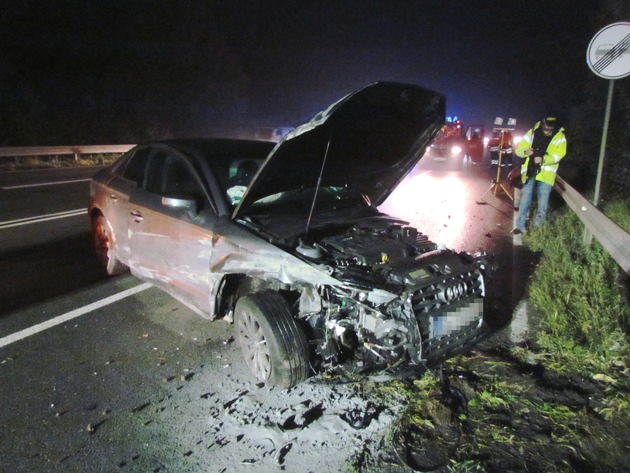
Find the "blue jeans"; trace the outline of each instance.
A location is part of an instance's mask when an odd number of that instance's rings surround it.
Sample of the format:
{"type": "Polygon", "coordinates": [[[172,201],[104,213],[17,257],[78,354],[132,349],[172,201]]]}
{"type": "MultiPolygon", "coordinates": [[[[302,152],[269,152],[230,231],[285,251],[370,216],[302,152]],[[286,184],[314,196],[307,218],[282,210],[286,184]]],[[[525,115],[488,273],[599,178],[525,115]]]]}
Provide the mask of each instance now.
{"type": "Polygon", "coordinates": [[[517,216],[515,228],[524,231],[528,212],[531,206],[533,195],[535,189],[537,196],[537,209],[533,223],[534,227],[538,227],[544,223],[548,209],[550,194],[553,187],[552,185],[539,181],[534,178],[529,178],[522,188],[518,215],[517,216]]]}

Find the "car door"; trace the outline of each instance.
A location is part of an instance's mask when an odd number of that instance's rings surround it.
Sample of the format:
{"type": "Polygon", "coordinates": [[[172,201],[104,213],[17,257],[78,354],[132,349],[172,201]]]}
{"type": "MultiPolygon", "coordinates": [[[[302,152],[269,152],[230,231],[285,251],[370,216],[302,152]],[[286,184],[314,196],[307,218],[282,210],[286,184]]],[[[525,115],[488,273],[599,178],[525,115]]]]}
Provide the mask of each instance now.
{"type": "Polygon", "coordinates": [[[212,251],[212,228],[216,218],[202,180],[189,159],[170,149],[155,150],[149,160],[144,187],[130,197],[129,230],[131,245],[130,266],[133,272],[159,286],[184,303],[204,313],[209,311],[210,278],[209,268],[212,251]]]}
{"type": "Polygon", "coordinates": [[[117,258],[126,265],[130,254],[130,243],[128,234],[129,212],[129,201],[131,194],[142,188],[145,176],[145,172],[151,148],[138,148],[123,166],[119,167],[113,174],[107,185],[106,200],[103,210],[111,226],[115,236],[117,258]]]}

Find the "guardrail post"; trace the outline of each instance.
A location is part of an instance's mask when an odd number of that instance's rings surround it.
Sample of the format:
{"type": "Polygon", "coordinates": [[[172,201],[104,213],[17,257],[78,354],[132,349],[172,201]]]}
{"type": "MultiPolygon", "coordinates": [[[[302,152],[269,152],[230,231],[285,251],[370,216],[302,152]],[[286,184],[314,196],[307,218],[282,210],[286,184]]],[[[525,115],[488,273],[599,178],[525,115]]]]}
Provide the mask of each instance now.
{"type": "Polygon", "coordinates": [[[585,226],[582,240],[584,245],[586,246],[590,246],[592,242],[593,236],[590,230],[585,226]]]}

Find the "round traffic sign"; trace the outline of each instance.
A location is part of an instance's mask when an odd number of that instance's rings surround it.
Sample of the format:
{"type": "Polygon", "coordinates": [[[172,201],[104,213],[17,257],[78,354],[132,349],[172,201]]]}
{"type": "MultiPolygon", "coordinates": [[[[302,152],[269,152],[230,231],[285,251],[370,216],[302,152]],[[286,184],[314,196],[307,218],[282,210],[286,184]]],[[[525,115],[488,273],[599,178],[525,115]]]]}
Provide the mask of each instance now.
{"type": "Polygon", "coordinates": [[[605,27],[596,34],[591,41],[588,47],[587,54],[587,64],[594,73],[600,77],[607,79],[618,79],[630,75],[630,22],[618,22],[605,27]]]}

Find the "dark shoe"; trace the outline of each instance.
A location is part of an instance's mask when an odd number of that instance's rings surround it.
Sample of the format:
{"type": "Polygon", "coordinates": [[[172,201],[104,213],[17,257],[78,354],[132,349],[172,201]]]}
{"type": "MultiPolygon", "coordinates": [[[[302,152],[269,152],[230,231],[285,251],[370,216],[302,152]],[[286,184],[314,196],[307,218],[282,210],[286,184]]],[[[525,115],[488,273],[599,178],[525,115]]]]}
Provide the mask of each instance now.
{"type": "Polygon", "coordinates": [[[514,208],[514,211],[518,211],[519,209],[518,205],[517,207],[516,205],[514,208]]]}
{"type": "Polygon", "coordinates": [[[521,230],[517,228],[514,229],[513,229],[511,233],[514,235],[519,235],[523,233],[522,230],[521,230]]]}

